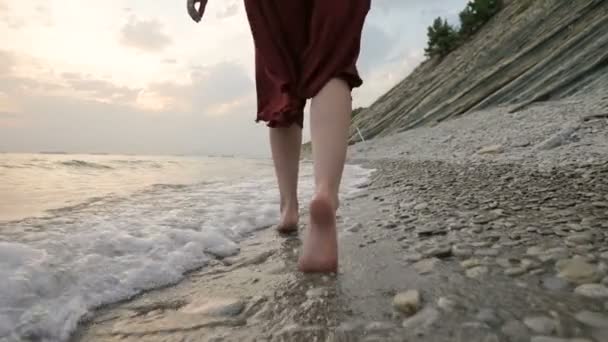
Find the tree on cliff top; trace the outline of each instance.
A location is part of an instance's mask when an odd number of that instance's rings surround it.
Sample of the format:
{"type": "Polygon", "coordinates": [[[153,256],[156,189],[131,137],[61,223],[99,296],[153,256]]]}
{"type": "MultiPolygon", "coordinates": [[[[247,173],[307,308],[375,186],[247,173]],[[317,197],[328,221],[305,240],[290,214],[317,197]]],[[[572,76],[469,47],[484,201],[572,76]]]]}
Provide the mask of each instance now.
{"type": "Polygon", "coordinates": [[[458,46],[458,32],[445,20],[439,17],[434,20],[433,25],[428,28],[428,45],[425,51],[426,55],[430,57],[437,56],[445,57],[450,52],[458,46]]]}
{"type": "Polygon", "coordinates": [[[502,0],[473,0],[468,3],[466,7],[459,15],[461,23],[460,34],[464,37],[469,37],[475,33],[491,18],[502,9],[503,5],[502,0]]]}

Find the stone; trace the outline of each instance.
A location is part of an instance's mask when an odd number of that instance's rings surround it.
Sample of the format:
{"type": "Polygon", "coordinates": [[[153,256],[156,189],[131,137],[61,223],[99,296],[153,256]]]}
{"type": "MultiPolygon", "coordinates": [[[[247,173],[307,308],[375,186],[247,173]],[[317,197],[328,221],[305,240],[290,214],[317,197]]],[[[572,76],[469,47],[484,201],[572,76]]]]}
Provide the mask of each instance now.
{"type": "Polygon", "coordinates": [[[498,255],[499,253],[500,252],[496,249],[482,249],[475,251],[475,255],[478,256],[483,256],[494,257],[498,255]]]}
{"type": "Polygon", "coordinates": [[[554,337],[546,336],[536,336],[531,338],[530,342],[570,342],[570,340],[568,339],[554,337]]]}
{"type": "Polygon", "coordinates": [[[501,328],[501,332],[507,337],[510,342],[528,342],[530,337],[529,338],[528,328],[521,322],[516,320],[512,320],[505,323],[501,328]]]}
{"type": "Polygon", "coordinates": [[[589,233],[577,233],[579,234],[574,234],[567,237],[566,239],[566,243],[572,245],[585,244],[593,242],[593,235],[589,233]]]}
{"type": "Polygon", "coordinates": [[[471,256],[473,252],[470,247],[459,245],[453,245],[452,248],[452,254],[457,257],[462,257],[462,258],[471,256]]]}
{"type": "Polygon", "coordinates": [[[512,277],[521,275],[525,273],[526,273],[527,270],[525,268],[521,267],[512,267],[505,269],[504,274],[508,276],[512,276],[512,277]]]}
{"type": "Polygon", "coordinates": [[[550,290],[555,291],[563,290],[567,288],[569,284],[568,282],[561,278],[555,277],[544,277],[541,282],[543,287],[546,289],[550,290]]]}
{"type": "Polygon", "coordinates": [[[427,257],[448,258],[452,256],[452,252],[451,247],[452,246],[446,245],[442,246],[436,246],[429,249],[429,250],[423,253],[427,257]]]}
{"type": "Polygon", "coordinates": [[[418,204],[413,207],[414,210],[419,210],[417,211],[423,210],[428,208],[428,204],[423,202],[418,204]]]}
{"type": "Polygon", "coordinates": [[[548,249],[542,252],[538,257],[542,262],[552,261],[561,259],[565,259],[569,257],[569,253],[567,249],[562,247],[558,247],[554,248],[548,249]]]}
{"type": "Polygon", "coordinates": [[[327,288],[319,287],[318,288],[314,288],[310,289],[306,292],[306,297],[310,299],[324,297],[328,295],[328,290],[327,288]]]}
{"type": "Polygon", "coordinates": [[[541,254],[545,251],[545,249],[539,246],[532,246],[527,249],[526,254],[532,256],[537,256],[541,254]]]}
{"type": "Polygon", "coordinates": [[[375,322],[371,322],[366,325],[365,326],[364,331],[372,333],[386,331],[393,329],[396,326],[392,323],[390,322],[386,322],[376,321],[375,322]]]}
{"type": "Polygon", "coordinates": [[[421,302],[420,293],[416,290],[407,290],[409,291],[402,292],[396,295],[393,300],[393,307],[398,311],[406,315],[410,316],[414,314],[419,310],[421,302]]]}
{"type": "Polygon", "coordinates": [[[437,302],[437,306],[443,310],[447,312],[452,311],[456,305],[456,302],[453,300],[449,298],[445,297],[440,297],[437,302]]]}
{"type": "Polygon", "coordinates": [[[477,154],[483,155],[484,154],[500,154],[504,152],[504,148],[503,145],[497,144],[493,145],[491,145],[484,147],[479,150],[478,150],[477,154]]]}
{"type": "Polygon", "coordinates": [[[439,317],[439,312],[435,309],[431,307],[427,307],[415,315],[411,317],[404,320],[402,324],[402,327],[409,330],[414,330],[418,332],[428,329],[432,324],[436,322],[439,317]]]}
{"type": "Polygon", "coordinates": [[[468,269],[466,272],[467,277],[472,278],[478,278],[487,273],[488,273],[488,268],[484,266],[478,266],[468,269]]]}
{"type": "Polygon", "coordinates": [[[602,284],[606,285],[607,287],[608,285],[608,276],[604,277],[602,280],[602,284]]]}
{"type": "Polygon", "coordinates": [[[584,284],[575,288],[574,292],[579,295],[595,299],[608,299],[608,288],[601,284],[584,284]]]}
{"type": "Polygon", "coordinates": [[[479,266],[482,264],[481,260],[476,258],[471,258],[473,259],[468,259],[463,261],[460,263],[463,268],[470,268],[474,267],[479,266]]]}
{"type": "Polygon", "coordinates": [[[543,316],[537,316],[535,317],[528,317],[523,320],[524,324],[532,331],[537,334],[550,335],[555,334],[558,330],[558,326],[557,322],[553,319],[543,316]]]}
{"type": "Polygon", "coordinates": [[[440,260],[436,258],[429,258],[431,259],[426,259],[416,262],[413,266],[416,270],[416,271],[422,275],[425,274],[431,273],[436,265],[441,262],[440,261],[440,260]]]}
{"type": "Polygon", "coordinates": [[[233,298],[203,298],[194,301],[180,309],[181,313],[194,314],[199,314],[211,316],[235,316],[241,313],[245,307],[245,302],[239,299],[233,298]]]}
{"type": "Polygon", "coordinates": [[[600,258],[604,259],[608,259],[608,251],[607,251],[605,252],[604,252],[600,254],[600,258]]]}
{"type": "Polygon", "coordinates": [[[405,261],[410,262],[415,262],[420,261],[423,257],[423,255],[419,253],[412,253],[408,254],[405,254],[403,258],[405,261]]]}
{"type": "Polygon", "coordinates": [[[481,309],[476,315],[476,319],[482,322],[486,323],[490,325],[496,325],[500,323],[500,320],[496,314],[492,309],[486,308],[485,309],[481,309]]]}
{"type": "Polygon", "coordinates": [[[595,328],[605,329],[608,328],[608,315],[602,314],[597,312],[587,311],[582,311],[575,314],[574,316],[577,321],[585,325],[595,328]]]}
{"type": "Polygon", "coordinates": [[[567,280],[574,283],[581,284],[594,282],[597,278],[597,273],[595,267],[587,262],[583,258],[577,257],[571,259],[561,260],[556,263],[556,267],[559,271],[558,276],[567,280]]]}

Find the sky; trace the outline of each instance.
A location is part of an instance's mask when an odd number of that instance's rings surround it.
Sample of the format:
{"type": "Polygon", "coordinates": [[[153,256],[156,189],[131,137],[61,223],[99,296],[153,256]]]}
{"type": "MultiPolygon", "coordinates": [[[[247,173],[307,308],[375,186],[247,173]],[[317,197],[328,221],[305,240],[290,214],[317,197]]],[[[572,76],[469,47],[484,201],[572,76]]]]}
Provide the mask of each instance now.
{"type": "MultiPolygon", "coordinates": [[[[253,45],[242,0],[210,0],[203,21],[197,25],[187,16],[186,0],[174,1],[112,0],[97,1],[67,0],[0,0],[0,148],[0,152],[66,151],[76,153],[172,154],[227,154],[251,156],[268,156],[267,130],[264,124],[254,122],[256,112],[253,45]]],[[[466,5],[467,0],[374,0],[363,31],[361,55],[357,64],[365,84],[353,92],[354,107],[367,106],[405,77],[423,60],[427,26],[438,16],[447,17],[451,23],[457,23],[457,14],[466,5]]],[[[304,140],[310,136],[305,120],[304,140]]]]}

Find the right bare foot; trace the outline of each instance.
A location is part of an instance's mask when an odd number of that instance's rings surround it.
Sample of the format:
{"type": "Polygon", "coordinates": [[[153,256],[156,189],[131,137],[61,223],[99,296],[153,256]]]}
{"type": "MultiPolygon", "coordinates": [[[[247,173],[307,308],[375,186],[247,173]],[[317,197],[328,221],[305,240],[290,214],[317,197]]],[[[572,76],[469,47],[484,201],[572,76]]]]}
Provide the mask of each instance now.
{"type": "Polygon", "coordinates": [[[336,225],[335,208],[329,198],[321,196],[317,196],[312,201],[310,205],[310,223],[307,234],[304,240],[301,256],[299,260],[299,270],[305,273],[333,273],[337,272],[338,266],[338,251],[336,225]]]}

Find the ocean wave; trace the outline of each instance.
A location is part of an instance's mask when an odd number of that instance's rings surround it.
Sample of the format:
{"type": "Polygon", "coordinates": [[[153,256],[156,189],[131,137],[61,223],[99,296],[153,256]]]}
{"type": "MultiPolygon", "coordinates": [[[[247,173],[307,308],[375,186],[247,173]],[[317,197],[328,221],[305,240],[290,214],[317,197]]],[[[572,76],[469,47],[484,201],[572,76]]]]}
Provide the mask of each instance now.
{"type": "Polygon", "coordinates": [[[113,169],[113,167],[107,165],[79,160],[73,159],[75,160],[63,161],[58,163],[62,165],[70,167],[81,168],[102,169],[113,169]]]}

